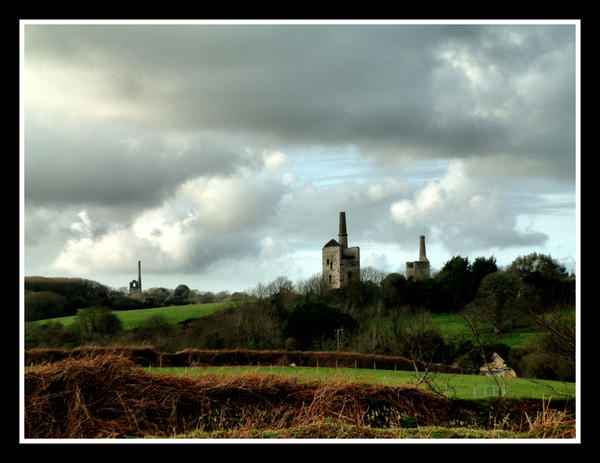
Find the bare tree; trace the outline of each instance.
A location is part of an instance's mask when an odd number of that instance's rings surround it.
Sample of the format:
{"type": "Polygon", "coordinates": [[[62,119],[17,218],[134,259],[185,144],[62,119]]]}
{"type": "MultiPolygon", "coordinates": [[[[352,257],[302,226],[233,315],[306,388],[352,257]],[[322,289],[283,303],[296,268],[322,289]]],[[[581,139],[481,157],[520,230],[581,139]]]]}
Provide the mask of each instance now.
{"type": "Polygon", "coordinates": [[[395,341],[399,346],[402,354],[411,360],[415,373],[415,388],[424,385],[429,390],[441,396],[446,396],[446,392],[451,388],[450,379],[443,381],[438,368],[438,359],[444,346],[443,337],[428,311],[418,311],[415,315],[401,314],[392,320],[395,341]]]}
{"type": "Polygon", "coordinates": [[[250,296],[255,298],[259,300],[257,301],[262,301],[264,298],[268,296],[268,290],[267,285],[261,282],[260,282],[256,284],[256,286],[245,291],[250,295],[250,296]]]}
{"type": "MultiPolygon", "coordinates": [[[[481,360],[488,372],[492,373],[493,369],[493,364],[491,360],[490,353],[493,345],[497,343],[499,334],[494,328],[494,323],[490,323],[488,310],[477,304],[470,304],[464,309],[458,313],[460,322],[468,329],[481,360]]],[[[503,388],[505,386],[498,376],[491,374],[495,385],[499,396],[503,396],[503,388]]]]}
{"type": "Polygon", "coordinates": [[[537,314],[532,311],[527,312],[529,317],[545,336],[546,346],[547,350],[561,357],[566,361],[570,362],[574,362],[576,354],[576,332],[575,315],[574,310],[568,308],[564,309],[557,309],[547,314],[537,314]]]}
{"type": "Polygon", "coordinates": [[[296,285],[297,292],[302,295],[314,294],[317,295],[322,295],[326,294],[329,290],[328,286],[325,282],[321,273],[316,273],[307,279],[297,282],[296,285]]]}
{"type": "Polygon", "coordinates": [[[266,292],[268,296],[271,296],[285,290],[289,291],[293,291],[293,284],[287,277],[281,276],[270,282],[266,287],[266,292]]]}
{"type": "Polygon", "coordinates": [[[371,266],[366,266],[368,267],[361,268],[360,275],[360,279],[364,282],[369,281],[379,285],[387,275],[386,272],[371,266]]]}

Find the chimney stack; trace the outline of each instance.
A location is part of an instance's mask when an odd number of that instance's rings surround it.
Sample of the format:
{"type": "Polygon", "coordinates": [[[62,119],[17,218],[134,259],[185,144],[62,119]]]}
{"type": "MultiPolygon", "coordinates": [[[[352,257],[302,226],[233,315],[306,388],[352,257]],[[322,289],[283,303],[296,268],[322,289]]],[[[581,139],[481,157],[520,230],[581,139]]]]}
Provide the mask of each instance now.
{"type": "Polygon", "coordinates": [[[421,235],[420,238],[419,257],[419,261],[423,261],[428,262],[428,260],[426,256],[425,243],[425,236],[421,235]]]}
{"type": "Polygon", "coordinates": [[[347,233],[345,212],[340,212],[339,215],[339,229],[338,240],[340,244],[341,245],[346,248],[348,247],[347,233]]]}
{"type": "Polygon", "coordinates": [[[141,261],[138,261],[138,289],[141,294],[142,291],[141,272],[141,261]]]}

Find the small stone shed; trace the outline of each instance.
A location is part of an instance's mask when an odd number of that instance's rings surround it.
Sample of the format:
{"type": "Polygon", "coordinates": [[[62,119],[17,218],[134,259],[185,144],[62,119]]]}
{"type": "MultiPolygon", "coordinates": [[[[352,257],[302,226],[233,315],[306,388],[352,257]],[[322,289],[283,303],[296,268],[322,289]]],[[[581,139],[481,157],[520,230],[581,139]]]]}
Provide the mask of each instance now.
{"type": "Polygon", "coordinates": [[[506,365],[504,360],[495,352],[492,355],[492,360],[489,365],[487,364],[483,365],[480,369],[479,375],[492,375],[506,377],[517,377],[516,372],[511,368],[506,365]]]}

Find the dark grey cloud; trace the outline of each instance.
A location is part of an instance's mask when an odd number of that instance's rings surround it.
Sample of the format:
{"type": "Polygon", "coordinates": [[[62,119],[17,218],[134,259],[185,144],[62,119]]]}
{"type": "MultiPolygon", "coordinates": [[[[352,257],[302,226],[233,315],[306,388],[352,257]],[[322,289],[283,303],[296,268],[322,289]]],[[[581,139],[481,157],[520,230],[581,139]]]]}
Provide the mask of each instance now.
{"type": "Polygon", "coordinates": [[[531,26],[397,25],[173,25],[35,26],[26,49],[34,62],[41,53],[48,62],[63,62],[93,70],[103,76],[112,98],[157,111],[144,114],[146,123],[180,128],[221,130],[280,143],[355,144],[365,151],[384,152],[383,160],[401,156],[469,157],[510,152],[550,164],[546,170],[558,175],[573,175],[575,93],[574,26],[548,25],[531,26]]]}
{"type": "Polygon", "coordinates": [[[25,200],[33,204],[78,204],[142,207],[158,204],[171,194],[178,185],[190,178],[200,175],[228,176],[233,174],[242,166],[259,166],[262,161],[225,142],[218,145],[199,136],[179,136],[175,133],[164,133],[103,124],[89,124],[84,127],[55,126],[38,121],[27,121],[24,132],[26,155],[24,159],[25,200]]]}

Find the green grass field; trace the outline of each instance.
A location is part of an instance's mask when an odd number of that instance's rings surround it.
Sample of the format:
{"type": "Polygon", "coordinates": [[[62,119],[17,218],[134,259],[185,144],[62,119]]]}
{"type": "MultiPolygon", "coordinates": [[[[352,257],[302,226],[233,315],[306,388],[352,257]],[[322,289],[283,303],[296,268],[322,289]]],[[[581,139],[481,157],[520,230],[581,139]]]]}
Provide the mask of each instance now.
{"type": "MultiPolygon", "coordinates": [[[[472,339],[472,335],[468,329],[461,323],[459,314],[431,314],[431,319],[439,328],[446,341],[454,341],[460,339],[472,339]]],[[[497,342],[505,344],[512,348],[525,346],[526,342],[536,333],[529,327],[514,328],[499,337],[497,342]]],[[[384,319],[373,322],[378,324],[378,327],[385,330],[391,328],[391,323],[390,319],[384,319]]]]}
{"type": "MultiPolygon", "coordinates": [[[[270,374],[288,376],[301,380],[318,380],[323,381],[340,380],[373,384],[382,384],[391,386],[414,385],[416,380],[415,372],[367,369],[341,368],[268,366],[260,367],[247,367],[229,366],[227,367],[180,367],[144,368],[144,371],[157,374],[182,375],[191,377],[206,374],[214,374],[224,376],[231,376],[255,374],[270,374]]],[[[438,389],[451,398],[469,399],[489,397],[491,395],[498,395],[493,378],[484,376],[473,375],[429,374],[438,389]]],[[[531,379],[525,378],[498,378],[501,386],[504,387],[504,396],[514,398],[543,398],[547,400],[551,397],[575,396],[575,383],[565,383],[557,381],[531,379]]]]}
{"type": "MultiPolygon", "coordinates": [[[[125,330],[132,329],[151,317],[158,315],[165,317],[166,321],[170,323],[177,323],[187,319],[200,317],[208,315],[218,310],[231,306],[236,303],[228,302],[211,303],[196,304],[132,310],[118,311],[112,311],[121,321],[125,330]]],[[[30,322],[32,326],[49,322],[59,322],[66,326],[71,324],[76,320],[76,315],[61,317],[30,322]]]]}

